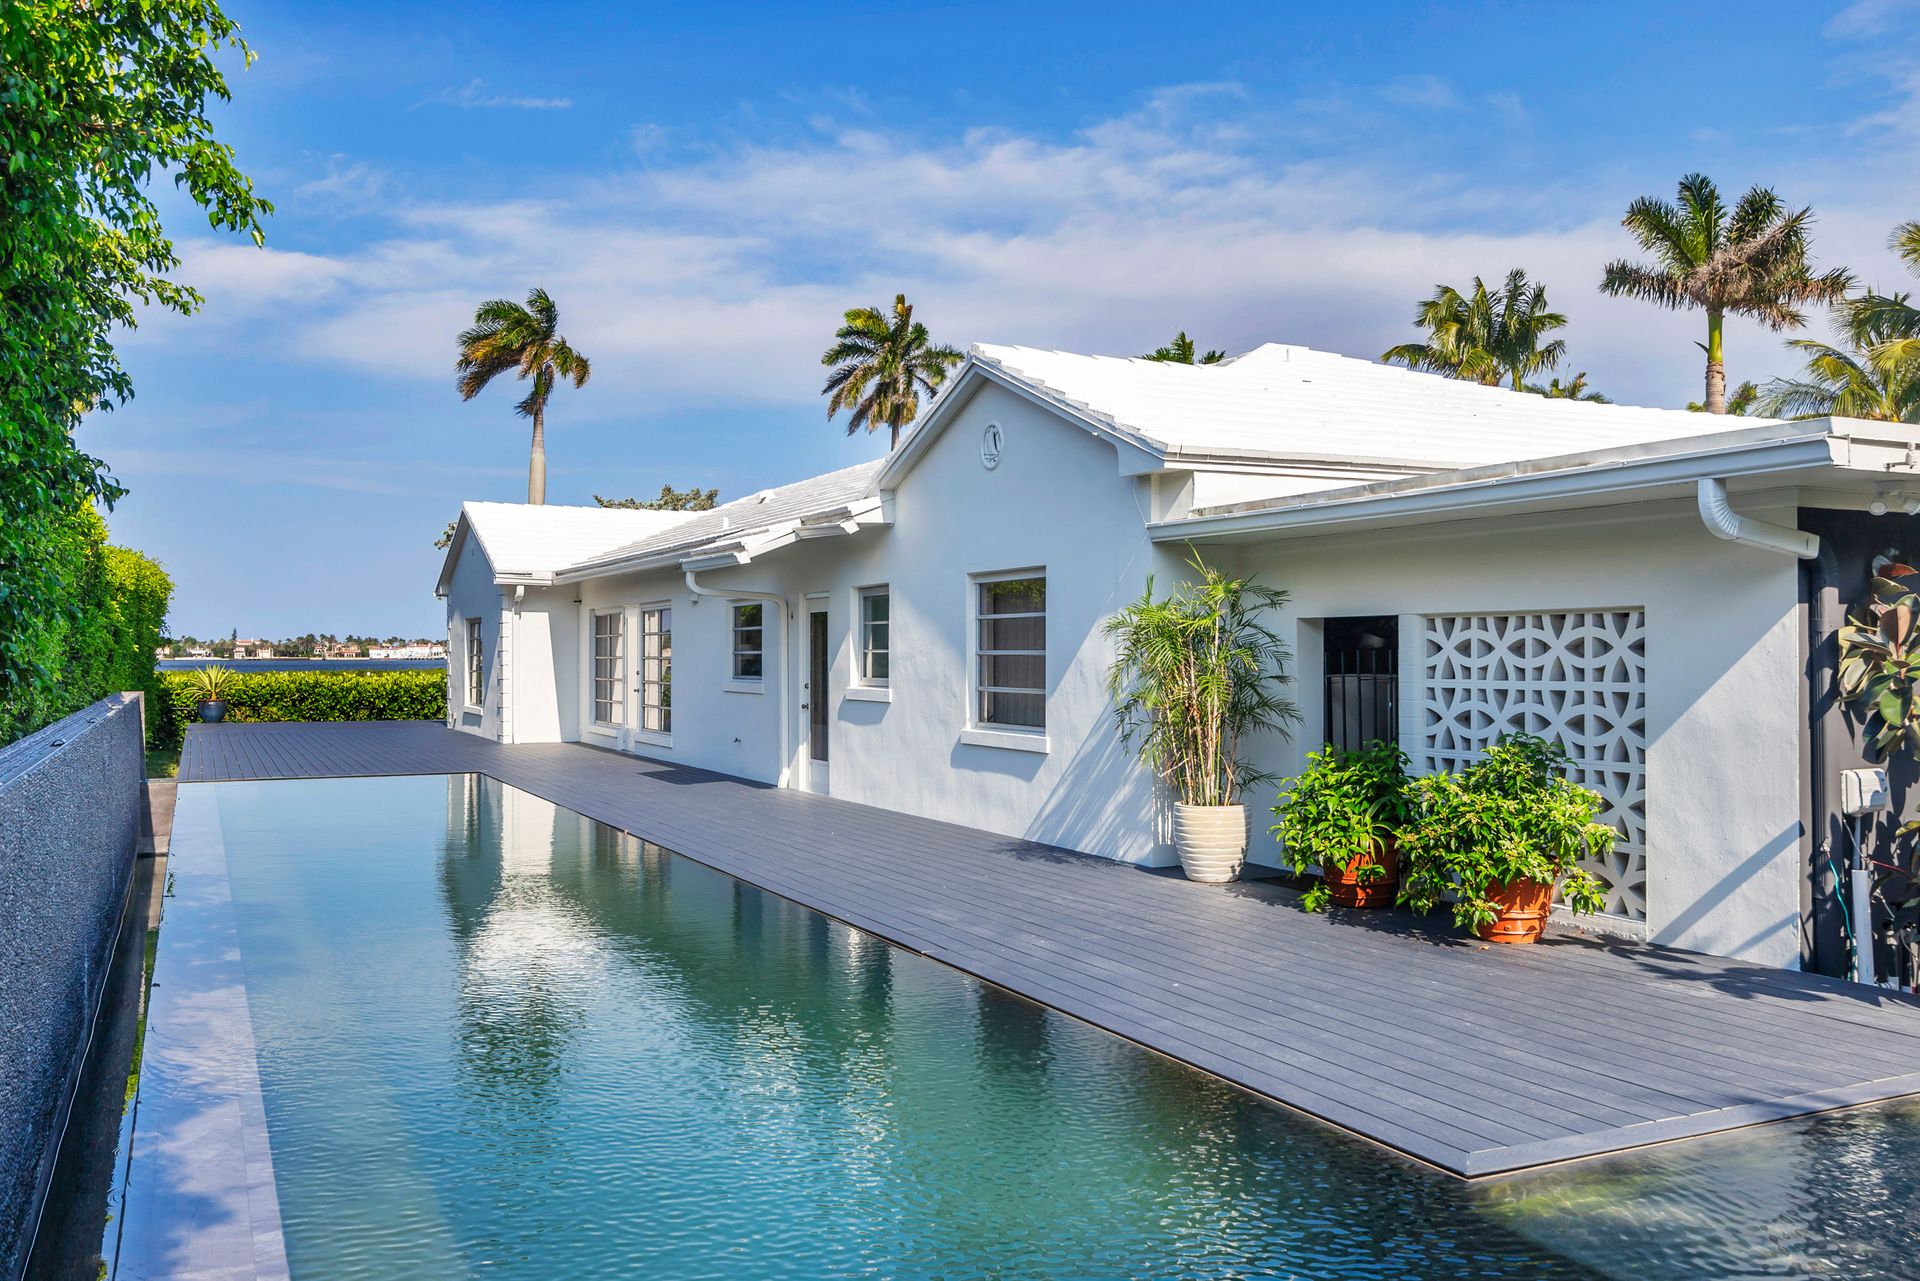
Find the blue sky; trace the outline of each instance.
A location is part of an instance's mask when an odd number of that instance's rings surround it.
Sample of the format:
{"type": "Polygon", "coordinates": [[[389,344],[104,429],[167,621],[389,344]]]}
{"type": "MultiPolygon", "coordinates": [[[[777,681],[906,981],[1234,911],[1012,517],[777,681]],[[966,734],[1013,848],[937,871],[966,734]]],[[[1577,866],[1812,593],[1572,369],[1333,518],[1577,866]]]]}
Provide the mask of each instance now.
{"type": "MultiPolygon", "coordinates": [[[[264,251],[211,235],[193,212],[169,205],[186,266],[209,305],[191,321],[153,315],[122,344],[139,396],[82,429],[133,492],[109,518],[117,541],[154,553],[174,573],[176,630],[277,635],[313,631],[440,634],[432,541],[463,500],[524,497],[527,432],[507,385],[462,404],[452,388],[453,337],[481,300],[545,285],[561,305],[564,333],[595,360],[589,387],[557,394],[549,414],[550,502],[702,484],[730,496],[878,456],[885,437],[851,440],[825,417],[817,359],[844,309],[908,292],[939,338],[1133,354],[1185,328],[1207,347],[1287,341],[1369,358],[1411,335],[1407,315],[1433,284],[1527,267],[1570,318],[1571,366],[1618,400],[1677,406],[1698,395],[1697,321],[1598,296],[1601,264],[1632,249],[1616,222],[1627,201],[1703,169],[1733,194],[1758,181],[1819,212],[1815,254],[1891,287],[1899,278],[1883,243],[1894,222],[1920,216],[1920,3],[1715,5],[1218,5],[1191,14],[1163,5],[737,6],[517,5],[231,3],[258,56],[218,123],[276,212],[264,251]]],[[[1762,379],[1791,367],[1776,337],[1730,327],[1729,377],[1762,379]]]]}

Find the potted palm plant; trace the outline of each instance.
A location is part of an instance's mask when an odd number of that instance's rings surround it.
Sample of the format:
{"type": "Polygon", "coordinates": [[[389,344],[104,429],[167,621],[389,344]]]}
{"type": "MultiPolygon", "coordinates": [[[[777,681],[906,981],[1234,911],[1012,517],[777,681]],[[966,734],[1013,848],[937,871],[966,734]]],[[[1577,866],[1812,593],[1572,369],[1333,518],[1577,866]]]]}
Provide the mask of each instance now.
{"type": "Polygon", "coordinates": [[[1397,745],[1375,740],[1354,751],[1328,744],[1308,754],[1306,770],[1288,782],[1273,811],[1279,820],[1269,831],[1280,841],[1284,860],[1299,874],[1318,867],[1321,879],[1304,894],[1303,907],[1320,912],[1330,903],[1353,908],[1383,907],[1393,903],[1399,883],[1396,850],[1399,828],[1412,816],[1406,757],[1397,745]]]}
{"type": "Polygon", "coordinates": [[[1427,775],[1414,782],[1416,816],[1400,831],[1399,848],[1405,877],[1398,901],[1419,911],[1429,911],[1450,894],[1455,923],[1494,943],[1532,943],[1544,929],[1556,887],[1565,906],[1578,913],[1597,912],[1605,905],[1600,883],[1578,863],[1611,851],[1618,834],[1596,818],[1604,802],[1598,794],[1565,778],[1568,762],[1565,750],[1534,735],[1508,734],[1486,748],[1481,758],[1454,774],[1427,775]]]}
{"type": "Polygon", "coordinates": [[[1245,787],[1272,783],[1276,777],[1252,767],[1242,754],[1247,739],[1257,732],[1281,728],[1298,719],[1298,711],[1284,693],[1289,650],[1261,618],[1284,607],[1287,595],[1244,578],[1230,578],[1194,555],[1191,562],[1199,581],[1182,583],[1168,599],[1154,600],[1151,579],[1143,596],[1107,622],[1103,631],[1115,642],[1116,655],[1107,678],[1122,739],[1166,786],[1173,802],[1174,843],[1185,875],[1197,881],[1222,882],[1236,879],[1244,862],[1248,824],[1239,797],[1245,787]]]}
{"type": "Polygon", "coordinates": [[[216,723],[222,721],[227,711],[226,697],[232,674],[229,668],[214,663],[196,669],[191,678],[190,687],[195,698],[200,719],[205,723],[216,723]]]}

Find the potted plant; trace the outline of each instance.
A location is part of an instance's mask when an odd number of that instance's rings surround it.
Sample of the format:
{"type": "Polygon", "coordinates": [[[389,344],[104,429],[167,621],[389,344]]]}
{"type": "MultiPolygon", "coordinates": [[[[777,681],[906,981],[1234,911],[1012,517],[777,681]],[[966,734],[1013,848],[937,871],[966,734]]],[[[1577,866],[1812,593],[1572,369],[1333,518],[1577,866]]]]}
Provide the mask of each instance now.
{"type": "Polygon", "coordinates": [[[1568,759],[1563,748],[1532,735],[1508,733],[1486,748],[1481,758],[1454,774],[1429,775],[1414,781],[1416,815],[1400,834],[1399,849],[1405,877],[1398,901],[1419,911],[1428,911],[1451,893],[1454,921],[1490,942],[1533,943],[1544,929],[1556,887],[1566,907],[1581,914],[1600,910],[1605,901],[1599,882],[1576,864],[1609,853],[1618,837],[1614,829],[1596,820],[1603,798],[1565,778],[1568,759]]]}
{"type": "Polygon", "coordinates": [[[1181,584],[1168,599],[1155,601],[1151,578],[1142,597],[1107,622],[1103,632],[1115,641],[1116,655],[1107,678],[1122,739],[1166,786],[1173,801],[1174,841],[1184,873],[1195,881],[1222,882],[1236,879],[1244,862],[1248,821],[1239,797],[1245,787],[1273,783],[1274,775],[1253,768],[1241,755],[1246,739],[1256,732],[1280,728],[1298,719],[1297,708],[1284,694],[1288,650],[1261,617],[1285,606],[1286,595],[1243,578],[1230,578],[1195,556],[1190,561],[1200,580],[1181,584]]]}
{"type": "Polygon", "coordinates": [[[232,674],[231,669],[215,664],[196,668],[190,680],[190,687],[195,698],[200,719],[206,723],[222,722],[227,709],[226,696],[232,674]]]}
{"type": "Polygon", "coordinates": [[[1322,911],[1329,903],[1356,908],[1386,907],[1394,901],[1398,887],[1397,837],[1400,828],[1412,815],[1406,756],[1397,745],[1375,740],[1354,751],[1328,744],[1307,754],[1307,768],[1288,783],[1273,811],[1279,820],[1269,831],[1280,841],[1284,860],[1299,874],[1318,867],[1321,879],[1305,893],[1302,905],[1309,911],[1322,911]]]}

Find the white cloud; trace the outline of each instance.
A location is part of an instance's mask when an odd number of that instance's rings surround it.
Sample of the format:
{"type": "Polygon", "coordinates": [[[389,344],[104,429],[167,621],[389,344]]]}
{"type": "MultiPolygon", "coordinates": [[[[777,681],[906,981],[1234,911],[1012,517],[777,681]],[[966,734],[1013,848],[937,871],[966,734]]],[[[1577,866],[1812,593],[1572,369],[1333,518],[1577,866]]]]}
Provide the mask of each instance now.
{"type": "Polygon", "coordinates": [[[392,200],[395,194],[395,185],[386,173],[365,162],[355,161],[344,155],[336,154],[326,158],[325,172],[294,187],[293,196],[309,202],[328,202],[347,209],[362,210],[381,206],[392,200]]]}
{"type": "Polygon", "coordinates": [[[1427,109],[1455,109],[1461,105],[1458,95],[1447,82],[1431,73],[1399,77],[1380,89],[1380,96],[1394,105],[1427,109]]]}
{"type": "Polygon", "coordinates": [[[1520,96],[1516,92],[1503,91],[1488,94],[1486,100],[1489,106],[1498,114],[1516,123],[1529,119],[1529,114],[1520,96]]]}
{"type": "Polygon", "coordinates": [[[482,79],[475,79],[459,89],[447,89],[428,99],[427,103],[452,106],[465,109],[486,108],[511,108],[531,110],[557,110],[570,108],[573,104],[569,98],[528,96],[495,90],[482,79]]]}
{"type": "Polygon", "coordinates": [[[1856,39],[1878,35],[1889,31],[1902,16],[1920,6],[1920,0],[1856,0],[1836,13],[1823,27],[1823,35],[1838,39],[1856,39]]]}
{"type": "MultiPolygon", "coordinates": [[[[1386,172],[1353,157],[1282,163],[1260,150],[1258,128],[1214,113],[1238,105],[1237,86],[1186,86],[1151,95],[1140,109],[1059,140],[984,128],[932,146],[871,128],[830,128],[823,136],[783,145],[753,144],[553,187],[542,200],[412,203],[394,208],[382,238],[335,257],[195,244],[184,277],[208,289],[210,318],[251,317],[243,331],[206,329],[204,342],[246,343],[388,378],[449,379],[455,335],[481,300],[544,285],[561,303],[565,333],[596,360],[594,383],[569,412],[614,419],[653,409],[779,402],[810,411],[819,385],[818,354],[844,308],[909,293],[941,340],[1019,342],[1123,353],[1146,350],[1182,327],[1206,345],[1242,350],[1267,340],[1297,342],[1368,358],[1409,336],[1408,314],[1433,285],[1525,266],[1570,317],[1573,363],[1616,399],[1676,404],[1697,393],[1696,318],[1600,297],[1596,287],[1604,261],[1632,251],[1615,219],[1635,189],[1488,188],[1441,173],[1386,172]],[[1536,228],[1523,232],[1456,229],[1491,223],[1536,228]]],[[[1822,256],[1866,269],[1895,217],[1839,182],[1829,187],[1796,178],[1781,189],[1820,208],[1822,256]]],[[[1787,366],[1775,339],[1737,326],[1730,337],[1734,376],[1764,377],[1787,366]]]]}

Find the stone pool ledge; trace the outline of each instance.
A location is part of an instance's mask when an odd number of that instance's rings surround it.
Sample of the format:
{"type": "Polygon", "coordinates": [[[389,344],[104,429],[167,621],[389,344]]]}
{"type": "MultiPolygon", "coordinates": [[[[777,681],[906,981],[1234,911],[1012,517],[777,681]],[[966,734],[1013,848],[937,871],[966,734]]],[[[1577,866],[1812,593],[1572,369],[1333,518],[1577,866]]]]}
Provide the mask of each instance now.
{"type": "Polygon", "coordinates": [[[179,787],[172,837],[169,889],[154,971],[115,1275],[119,1281],[289,1281],[289,1272],[221,829],[211,785],[179,787]]]}

